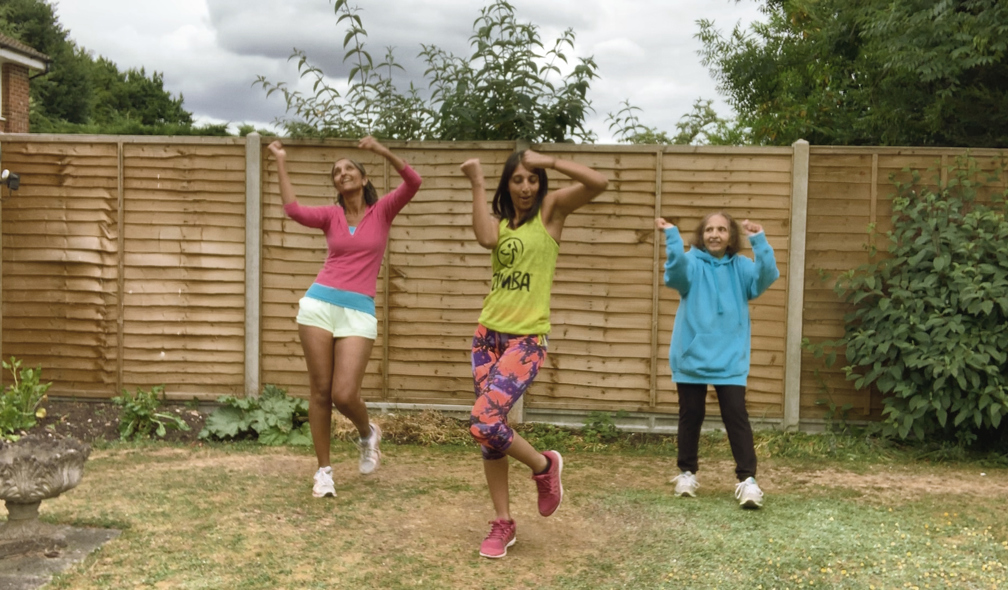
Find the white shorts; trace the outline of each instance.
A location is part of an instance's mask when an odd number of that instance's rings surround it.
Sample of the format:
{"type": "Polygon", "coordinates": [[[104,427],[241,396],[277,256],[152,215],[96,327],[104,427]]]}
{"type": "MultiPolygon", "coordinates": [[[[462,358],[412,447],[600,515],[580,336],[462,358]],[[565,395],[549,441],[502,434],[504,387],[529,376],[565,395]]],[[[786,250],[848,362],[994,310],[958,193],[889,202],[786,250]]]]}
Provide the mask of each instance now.
{"type": "Polygon", "coordinates": [[[374,315],[364,312],[339,306],[313,298],[304,297],[299,300],[299,312],[296,319],[298,324],[320,328],[332,333],[334,338],[357,336],[375,340],[377,336],[377,319],[374,315]]]}

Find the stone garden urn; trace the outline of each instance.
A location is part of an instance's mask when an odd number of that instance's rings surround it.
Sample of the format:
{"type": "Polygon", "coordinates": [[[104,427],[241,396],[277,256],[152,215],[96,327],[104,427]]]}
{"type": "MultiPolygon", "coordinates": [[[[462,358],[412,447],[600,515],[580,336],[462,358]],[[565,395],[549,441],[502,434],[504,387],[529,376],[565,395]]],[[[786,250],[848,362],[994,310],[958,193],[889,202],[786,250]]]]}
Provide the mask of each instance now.
{"type": "Polygon", "coordinates": [[[61,528],[38,521],[38,511],[42,500],[53,498],[78,485],[83,475],[83,466],[90,453],[89,445],[71,438],[53,439],[30,435],[13,442],[0,441],[0,499],[4,499],[8,513],[8,520],[0,526],[0,558],[38,550],[49,551],[67,546],[61,528]]]}

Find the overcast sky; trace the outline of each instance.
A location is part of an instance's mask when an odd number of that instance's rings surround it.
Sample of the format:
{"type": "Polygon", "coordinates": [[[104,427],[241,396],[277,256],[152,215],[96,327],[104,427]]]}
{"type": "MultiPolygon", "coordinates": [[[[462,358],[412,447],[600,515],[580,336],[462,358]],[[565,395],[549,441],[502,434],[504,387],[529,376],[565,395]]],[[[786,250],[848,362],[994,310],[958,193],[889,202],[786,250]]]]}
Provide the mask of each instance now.
{"type": "MultiPolygon", "coordinates": [[[[345,29],[338,26],[331,0],[52,0],[60,23],[79,46],[113,61],[123,70],[140,66],[163,74],[166,89],[174,95],[183,94],[185,107],[201,122],[250,123],[262,129],[285,115],[285,104],[281,96],[266,97],[261,87],[251,85],[259,74],[271,81],[298,85],[296,63],[287,61],[294,47],[306,52],[311,62],[324,69],[335,87],[346,79],[342,45],[345,29]]],[[[520,21],[535,23],[547,48],[568,27],[576,33],[574,56],[594,56],[600,77],[592,82],[589,97],[596,112],[590,116],[589,125],[603,143],[613,141],[605,115],[619,110],[624,99],[641,108],[641,123],[673,134],[677,122],[698,98],[715,99],[715,107],[724,117],[733,114],[718,94],[709,72],[700,63],[697,19],[709,19],[724,33],[759,18],[758,2],[751,0],[510,0],[520,21]]],[[[378,58],[392,45],[397,61],[407,68],[402,81],[411,76],[422,84],[421,44],[434,44],[458,56],[470,56],[468,43],[474,21],[487,0],[351,0],[359,8],[371,56],[378,58]]]]}

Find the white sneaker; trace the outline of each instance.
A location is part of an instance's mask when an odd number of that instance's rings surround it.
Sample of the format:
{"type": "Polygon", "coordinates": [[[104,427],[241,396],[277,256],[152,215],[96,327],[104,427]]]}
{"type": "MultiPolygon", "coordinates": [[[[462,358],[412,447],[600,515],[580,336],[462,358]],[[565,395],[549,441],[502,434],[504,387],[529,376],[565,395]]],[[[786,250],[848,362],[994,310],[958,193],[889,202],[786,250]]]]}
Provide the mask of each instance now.
{"type": "Polygon", "coordinates": [[[750,477],[736,485],[735,496],[738,501],[741,508],[757,509],[762,507],[763,501],[763,493],[753,477],[750,477]]]}
{"type": "Polygon", "coordinates": [[[313,494],[314,498],[332,497],[336,496],[332,474],[331,467],[326,468],[319,468],[314,476],[313,494]]]}
{"type": "Polygon", "coordinates": [[[699,486],[695,475],[689,471],[684,471],[670,481],[675,484],[674,495],[678,497],[696,497],[696,490],[699,486]]]}
{"type": "Polygon", "coordinates": [[[378,425],[371,423],[371,435],[366,439],[361,439],[358,443],[360,454],[359,470],[361,474],[372,474],[377,468],[380,461],[381,453],[379,449],[379,445],[381,438],[381,431],[378,425]]]}

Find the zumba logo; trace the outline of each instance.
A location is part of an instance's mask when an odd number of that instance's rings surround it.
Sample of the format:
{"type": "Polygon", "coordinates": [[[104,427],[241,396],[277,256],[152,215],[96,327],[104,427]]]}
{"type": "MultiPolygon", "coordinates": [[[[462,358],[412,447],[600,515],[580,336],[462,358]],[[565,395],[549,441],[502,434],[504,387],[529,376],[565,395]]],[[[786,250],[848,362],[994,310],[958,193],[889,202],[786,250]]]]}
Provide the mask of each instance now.
{"type": "Polygon", "coordinates": [[[516,237],[512,237],[507,239],[501,244],[497,250],[497,261],[502,265],[506,267],[510,267],[514,265],[517,260],[522,256],[524,248],[522,241],[516,237]]]}

